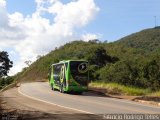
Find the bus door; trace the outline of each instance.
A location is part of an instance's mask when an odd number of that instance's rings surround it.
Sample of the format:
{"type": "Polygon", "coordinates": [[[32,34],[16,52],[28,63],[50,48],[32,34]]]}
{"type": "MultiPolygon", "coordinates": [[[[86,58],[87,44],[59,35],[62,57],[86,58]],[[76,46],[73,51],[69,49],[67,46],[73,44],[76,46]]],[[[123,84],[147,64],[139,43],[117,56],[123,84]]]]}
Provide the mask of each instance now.
{"type": "Polygon", "coordinates": [[[52,66],[54,67],[53,73],[54,73],[53,77],[54,75],[54,83],[57,87],[58,86],[60,85],[61,77],[60,78],[61,74],[61,70],[62,64],[60,64],[52,66]]]}
{"type": "Polygon", "coordinates": [[[60,79],[61,84],[63,84],[63,87],[66,87],[66,74],[65,76],[66,73],[65,66],[64,64],[61,68],[60,79]]]}

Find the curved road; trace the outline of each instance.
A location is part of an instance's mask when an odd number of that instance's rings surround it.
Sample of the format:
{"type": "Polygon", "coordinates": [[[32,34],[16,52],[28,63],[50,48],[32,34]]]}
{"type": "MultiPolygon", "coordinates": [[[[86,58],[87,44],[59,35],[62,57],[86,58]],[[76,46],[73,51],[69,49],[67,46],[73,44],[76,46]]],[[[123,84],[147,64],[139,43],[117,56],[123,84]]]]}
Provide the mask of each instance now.
{"type": "Polygon", "coordinates": [[[22,94],[33,99],[37,100],[50,104],[59,106],[70,109],[75,110],[82,113],[98,114],[119,113],[117,114],[124,113],[131,113],[131,114],[135,113],[142,114],[140,113],[151,114],[160,114],[160,107],[145,105],[135,102],[127,100],[118,99],[106,97],[99,96],[94,94],[88,93],[87,92],[82,95],[63,94],[57,91],[52,91],[50,88],[48,83],[44,82],[36,82],[34,83],[27,83],[23,84],[20,86],[18,91],[22,94]]]}

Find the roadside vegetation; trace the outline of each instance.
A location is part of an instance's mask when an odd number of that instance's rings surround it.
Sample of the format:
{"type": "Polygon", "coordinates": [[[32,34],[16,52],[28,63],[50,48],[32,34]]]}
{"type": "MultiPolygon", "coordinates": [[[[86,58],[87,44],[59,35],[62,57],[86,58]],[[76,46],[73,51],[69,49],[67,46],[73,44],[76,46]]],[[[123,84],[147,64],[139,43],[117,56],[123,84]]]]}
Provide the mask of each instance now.
{"type": "Polygon", "coordinates": [[[14,77],[7,77],[7,75],[9,71],[13,64],[13,63],[14,62],[10,61],[8,53],[5,51],[0,51],[0,89],[1,89],[8,85],[14,81],[14,77]]]}
{"type": "Polygon", "coordinates": [[[12,83],[13,83],[14,79],[14,77],[10,76],[12,77],[8,76],[10,77],[0,78],[0,89],[1,89],[12,83]]]}
{"type": "Polygon", "coordinates": [[[110,43],[104,42],[97,40],[92,40],[88,42],[81,41],[79,40],[68,43],[55,49],[45,56],[39,56],[39,59],[33,63],[28,67],[23,69],[23,71],[17,74],[15,78],[19,81],[34,81],[43,79],[47,79],[48,70],[51,64],[63,60],[74,59],[72,60],[81,59],[85,59],[89,61],[90,65],[90,77],[91,87],[97,87],[109,89],[112,89],[120,94],[131,95],[159,95],[160,87],[160,29],[156,28],[151,29],[147,29],[131,35],[125,37],[115,42],[110,43]]]}
{"type": "Polygon", "coordinates": [[[148,95],[150,96],[159,96],[160,98],[160,91],[156,91],[158,92],[154,92],[150,94],[148,95]]]}
{"type": "Polygon", "coordinates": [[[150,94],[154,95],[159,96],[158,94],[154,92],[153,91],[153,94],[151,90],[146,88],[147,89],[141,88],[140,88],[132,86],[126,86],[116,83],[111,83],[95,82],[91,82],[89,85],[89,87],[97,89],[95,88],[98,88],[105,89],[107,94],[120,95],[130,95],[135,96],[148,95],[152,95],[150,94]]]}

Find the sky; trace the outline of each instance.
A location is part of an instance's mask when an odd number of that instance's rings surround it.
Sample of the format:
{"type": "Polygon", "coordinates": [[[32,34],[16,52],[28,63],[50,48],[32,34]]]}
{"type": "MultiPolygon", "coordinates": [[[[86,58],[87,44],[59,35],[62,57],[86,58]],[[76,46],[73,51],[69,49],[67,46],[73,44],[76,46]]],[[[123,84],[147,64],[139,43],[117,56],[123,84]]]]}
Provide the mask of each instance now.
{"type": "Polygon", "coordinates": [[[82,40],[87,41],[91,39],[98,39],[102,41],[106,40],[109,42],[115,41],[121,38],[144,29],[151,28],[155,27],[155,15],[156,17],[156,25],[160,25],[160,0],[22,0],[0,0],[0,51],[6,51],[9,53],[9,57],[14,63],[9,75],[13,75],[18,72],[22,70],[22,68],[26,67],[25,61],[31,60],[33,62],[36,60],[38,55],[45,55],[55,48],[75,40],[82,40]]]}

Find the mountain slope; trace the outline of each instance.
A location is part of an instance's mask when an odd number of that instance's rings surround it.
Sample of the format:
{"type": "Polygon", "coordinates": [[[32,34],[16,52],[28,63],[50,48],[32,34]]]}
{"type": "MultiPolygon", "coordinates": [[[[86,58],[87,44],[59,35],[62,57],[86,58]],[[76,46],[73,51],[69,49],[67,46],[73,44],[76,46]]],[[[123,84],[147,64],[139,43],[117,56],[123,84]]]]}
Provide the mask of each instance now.
{"type": "Polygon", "coordinates": [[[93,43],[89,42],[77,41],[73,41],[75,42],[65,44],[65,45],[55,49],[55,50],[50,52],[50,53],[45,56],[40,57],[38,60],[33,63],[30,67],[23,70],[23,72],[18,75],[18,80],[25,81],[30,81],[42,79],[44,78],[47,79],[47,76],[49,68],[51,64],[56,63],[62,60],[66,60],[73,59],[71,60],[84,59],[88,59],[86,60],[92,59],[92,57],[97,49],[99,49],[103,48],[104,45],[102,44],[93,43]]]}
{"type": "Polygon", "coordinates": [[[32,81],[36,80],[47,79],[47,76],[50,65],[53,63],[59,62],[61,60],[74,59],[85,59],[90,61],[91,65],[96,65],[100,66],[99,69],[93,70],[91,68],[90,74],[93,82],[94,80],[102,82],[114,82],[125,85],[132,86],[147,88],[154,90],[160,89],[160,29],[154,29],[147,29],[133,34],[123,38],[115,42],[111,43],[97,43],[94,41],[87,42],[81,41],[75,41],[71,43],[68,43],[65,45],[55,49],[45,56],[40,57],[40,58],[27,68],[25,68],[22,72],[17,75],[17,80],[26,81],[32,81]]]}
{"type": "Polygon", "coordinates": [[[117,42],[117,43],[127,47],[139,48],[147,52],[155,51],[160,49],[160,28],[151,28],[153,29],[148,29],[140,31],[141,32],[135,33],[133,34],[123,38],[118,41],[117,42]]]}

